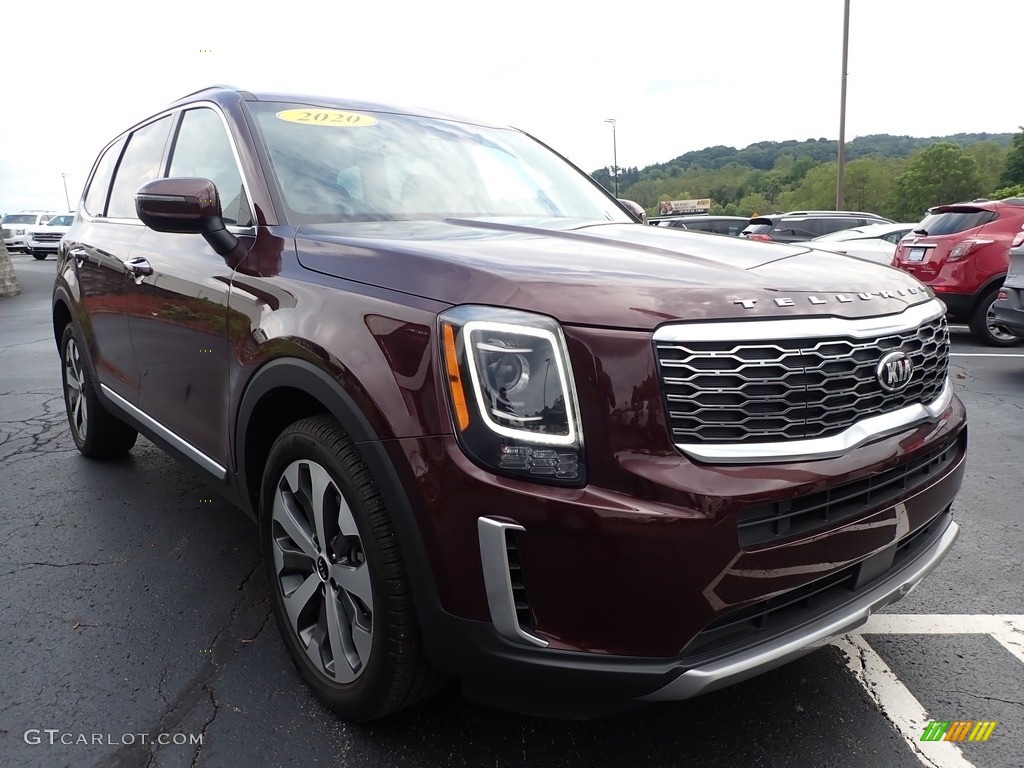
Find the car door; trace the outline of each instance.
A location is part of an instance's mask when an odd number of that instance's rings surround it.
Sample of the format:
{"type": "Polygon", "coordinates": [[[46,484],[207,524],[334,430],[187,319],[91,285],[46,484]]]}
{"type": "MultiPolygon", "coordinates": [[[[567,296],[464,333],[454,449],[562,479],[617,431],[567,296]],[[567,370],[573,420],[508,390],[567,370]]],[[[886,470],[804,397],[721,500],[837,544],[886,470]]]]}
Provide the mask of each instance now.
{"type": "MultiPolygon", "coordinates": [[[[229,455],[229,432],[228,381],[231,352],[227,337],[227,310],[232,270],[199,234],[163,233],[146,228],[134,247],[129,268],[135,271],[125,288],[131,304],[131,332],[140,371],[140,408],[163,429],[162,436],[212,473],[223,478],[229,455]]],[[[251,245],[254,219],[227,129],[218,111],[204,106],[182,111],[169,154],[167,176],[210,178],[218,187],[226,222],[235,234],[251,245]]]]}
{"type": "Polygon", "coordinates": [[[80,328],[100,385],[132,405],[137,405],[139,392],[139,372],[130,333],[128,304],[125,290],[129,253],[143,230],[141,223],[126,215],[126,200],[138,184],[157,177],[170,129],[170,118],[163,118],[147,124],[111,144],[97,162],[83,199],[79,225],[75,229],[74,238],[65,241],[66,261],[61,261],[65,276],[78,292],[80,328]]]}

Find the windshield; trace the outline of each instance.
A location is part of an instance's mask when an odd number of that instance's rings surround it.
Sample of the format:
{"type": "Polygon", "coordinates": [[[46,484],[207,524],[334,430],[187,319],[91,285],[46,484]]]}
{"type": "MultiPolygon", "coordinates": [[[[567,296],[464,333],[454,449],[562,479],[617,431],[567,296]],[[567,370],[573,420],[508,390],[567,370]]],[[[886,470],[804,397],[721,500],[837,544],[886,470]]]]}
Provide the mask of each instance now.
{"type": "Polygon", "coordinates": [[[256,103],[250,105],[267,146],[290,222],[295,224],[467,217],[517,217],[568,218],[629,223],[633,221],[592,181],[536,141],[513,129],[491,128],[451,121],[380,112],[353,112],[282,103],[256,103]]]}
{"type": "Polygon", "coordinates": [[[987,210],[971,208],[967,209],[949,210],[927,216],[917,228],[926,231],[928,236],[952,234],[979,227],[997,218],[995,213],[987,210]]]}
{"type": "Polygon", "coordinates": [[[0,222],[4,224],[35,224],[37,220],[36,214],[7,214],[0,222]]]}
{"type": "Polygon", "coordinates": [[[47,226],[69,226],[73,223],[74,215],[61,215],[55,217],[48,222],[47,221],[47,226]]]}

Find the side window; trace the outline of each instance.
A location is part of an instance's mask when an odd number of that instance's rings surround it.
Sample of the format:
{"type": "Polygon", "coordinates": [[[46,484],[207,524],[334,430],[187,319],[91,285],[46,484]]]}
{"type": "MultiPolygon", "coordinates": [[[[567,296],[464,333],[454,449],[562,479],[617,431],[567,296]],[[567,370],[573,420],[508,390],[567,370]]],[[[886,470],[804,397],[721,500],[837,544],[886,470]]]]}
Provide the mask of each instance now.
{"type": "Polygon", "coordinates": [[[92,216],[105,216],[106,199],[114,169],[121,154],[124,144],[123,138],[109,147],[99,160],[85,194],[83,203],[86,213],[92,216]]]}
{"type": "Polygon", "coordinates": [[[160,171],[160,164],[171,126],[171,116],[166,116],[135,131],[129,138],[128,143],[114,178],[107,210],[107,217],[136,218],[134,196],[138,189],[147,182],[159,177],[160,171]]]}
{"type": "Polygon", "coordinates": [[[857,226],[857,220],[841,217],[834,217],[819,221],[822,228],[822,234],[826,234],[850,228],[857,226]]]}
{"type": "Polygon", "coordinates": [[[169,175],[173,177],[196,177],[207,178],[215,183],[220,197],[225,223],[246,226],[253,224],[250,207],[243,188],[242,180],[226,130],[218,114],[210,108],[190,109],[184,113],[172,152],[169,175]]]}
{"type": "Polygon", "coordinates": [[[900,231],[896,231],[883,237],[882,239],[890,243],[895,244],[899,242],[906,233],[900,231]]]}

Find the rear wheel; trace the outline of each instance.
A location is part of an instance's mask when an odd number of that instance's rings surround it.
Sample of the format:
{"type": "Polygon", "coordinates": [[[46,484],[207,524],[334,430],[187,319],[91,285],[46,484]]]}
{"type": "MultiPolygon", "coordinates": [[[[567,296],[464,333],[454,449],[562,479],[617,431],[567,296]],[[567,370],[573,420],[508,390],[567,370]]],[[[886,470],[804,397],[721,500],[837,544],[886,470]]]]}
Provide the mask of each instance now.
{"type": "Polygon", "coordinates": [[[968,323],[972,334],[976,340],[989,346],[1004,347],[1012,346],[1018,343],[1021,339],[996,321],[993,308],[998,296],[998,287],[992,289],[982,297],[968,323]]]}
{"type": "Polygon", "coordinates": [[[264,472],[260,504],[261,545],[277,625],[294,664],[320,700],[342,716],[358,720],[369,720],[390,715],[437,691],[442,679],[430,669],[421,645],[409,581],[389,515],[372,478],[352,442],[332,418],[321,416],[298,421],[284,431],[271,449],[264,472]]]}
{"type": "Polygon", "coordinates": [[[71,324],[65,326],[60,348],[63,373],[63,393],[70,430],[77,448],[83,455],[93,458],[107,457],[125,453],[133,447],[137,438],[137,431],[106,411],[99,400],[86,358],[85,348],[80,343],[71,324]]]}

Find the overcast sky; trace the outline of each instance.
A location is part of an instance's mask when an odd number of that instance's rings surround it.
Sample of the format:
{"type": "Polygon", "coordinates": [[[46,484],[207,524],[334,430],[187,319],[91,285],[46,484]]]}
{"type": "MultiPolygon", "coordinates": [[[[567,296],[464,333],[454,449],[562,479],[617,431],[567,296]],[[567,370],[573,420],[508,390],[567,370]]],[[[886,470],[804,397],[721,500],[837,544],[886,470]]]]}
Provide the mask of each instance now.
{"type": "MultiPolygon", "coordinates": [[[[333,95],[434,108],[524,128],[588,171],[612,164],[612,127],[603,120],[616,118],[619,165],[642,167],[715,144],[743,147],[755,141],[838,137],[843,0],[800,0],[636,3],[631,0],[520,0],[503,4],[463,0],[361,2],[203,0],[199,2],[58,1],[45,3],[8,2],[0,16],[0,149],[0,213],[32,208],[64,210],[64,172],[73,209],[97,151],[118,132],[177,97],[217,82],[249,89],[333,95]]],[[[962,132],[1013,132],[1024,120],[1018,85],[1024,0],[982,0],[968,5],[930,0],[851,0],[847,138],[876,133],[931,136],[962,132]]]]}

